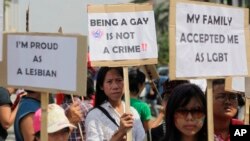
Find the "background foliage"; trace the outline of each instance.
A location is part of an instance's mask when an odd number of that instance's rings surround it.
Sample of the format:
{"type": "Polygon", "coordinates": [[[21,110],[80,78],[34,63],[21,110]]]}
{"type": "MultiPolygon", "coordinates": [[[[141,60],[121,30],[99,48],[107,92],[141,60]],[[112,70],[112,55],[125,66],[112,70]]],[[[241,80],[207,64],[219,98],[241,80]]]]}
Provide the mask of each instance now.
{"type": "MultiPolygon", "coordinates": [[[[166,65],[168,64],[169,58],[169,54],[168,37],[168,16],[169,6],[167,1],[163,1],[159,3],[155,5],[154,4],[155,21],[156,25],[156,29],[158,48],[158,64],[159,66],[166,65]]],[[[136,3],[140,3],[149,2],[149,0],[134,0],[131,2],[136,3]]]]}

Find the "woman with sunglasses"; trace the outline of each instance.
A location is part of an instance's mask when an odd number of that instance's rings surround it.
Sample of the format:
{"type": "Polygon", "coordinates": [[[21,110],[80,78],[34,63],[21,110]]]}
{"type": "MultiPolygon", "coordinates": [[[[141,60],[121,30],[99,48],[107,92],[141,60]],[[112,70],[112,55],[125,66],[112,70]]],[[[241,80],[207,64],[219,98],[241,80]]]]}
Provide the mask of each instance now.
{"type": "Polygon", "coordinates": [[[169,98],[166,108],[166,135],[163,140],[164,141],[205,141],[207,140],[206,129],[207,129],[206,124],[206,102],[204,94],[200,88],[196,85],[194,84],[190,84],[186,83],[188,84],[183,84],[176,87],[172,92],[169,98]]]}

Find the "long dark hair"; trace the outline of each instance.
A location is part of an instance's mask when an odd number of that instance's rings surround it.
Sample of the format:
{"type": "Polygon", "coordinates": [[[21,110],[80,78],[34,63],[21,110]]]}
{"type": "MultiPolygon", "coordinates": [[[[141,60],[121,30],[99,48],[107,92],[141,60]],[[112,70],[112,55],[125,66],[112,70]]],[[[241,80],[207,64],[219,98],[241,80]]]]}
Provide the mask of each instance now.
{"type": "MultiPolygon", "coordinates": [[[[200,100],[201,107],[205,114],[206,114],[207,109],[206,108],[206,101],[205,96],[200,87],[194,84],[188,83],[184,84],[182,84],[173,89],[173,90],[169,98],[166,109],[166,120],[165,118],[166,124],[166,136],[164,137],[164,141],[180,141],[181,137],[181,132],[176,128],[174,120],[174,116],[175,112],[178,108],[186,106],[190,101],[192,98],[196,98],[199,102],[200,100]]],[[[198,134],[198,141],[203,140],[201,141],[206,141],[207,139],[207,135],[206,116],[203,125],[203,126],[201,129],[197,134],[198,134]]]]}
{"type": "Polygon", "coordinates": [[[140,90],[139,85],[143,85],[141,84],[145,83],[145,74],[138,69],[134,70],[129,71],[129,86],[130,92],[137,94],[138,94],[140,90]]]}
{"type": "Polygon", "coordinates": [[[98,72],[97,76],[96,85],[96,90],[95,103],[94,107],[96,107],[100,105],[106,100],[108,99],[108,98],[102,89],[105,77],[108,71],[112,69],[115,69],[122,77],[123,79],[123,71],[122,67],[101,67],[98,72]]]}

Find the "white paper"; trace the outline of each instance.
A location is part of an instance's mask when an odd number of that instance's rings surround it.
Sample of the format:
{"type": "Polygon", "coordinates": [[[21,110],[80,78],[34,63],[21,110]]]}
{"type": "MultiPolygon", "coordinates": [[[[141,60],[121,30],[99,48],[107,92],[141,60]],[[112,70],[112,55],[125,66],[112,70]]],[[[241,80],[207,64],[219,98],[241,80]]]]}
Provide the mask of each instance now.
{"type": "Polygon", "coordinates": [[[220,76],[247,75],[248,70],[247,69],[246,44],[244,28],[244,9],[236,8],[223,7],[193,4],[181,3],[182,2],[178,3],[177,2],[176,11],[176,77],[201,77],[220,76]]]}
{"type": "Polygon", "coordinates": [[[8,75],[7,81],[8,85],[27,86],[43,88],[52,88],[62,90],[76,91],[76,87],[77,57],[77,39],[73,37],[63,37],[41,36],[15,35],[8,35],[7,48],[7,69],[8,75]]]}
{"type": "Polygon", "coordinates": [[[154,14],[151,10],[146,12],[137,12],[115,13],[88,13],[88,20],[89,42],[90,60],[92,61],[115,60],[143,59],[150,58],[158,58],[157,43],[156,39],[155,26],[154,14]],[[110,25],[106,24],[104,20],[109,21],[109,20],[113,23],[110,25]]]}
{"type": "Polygon", "coordinates": [[[204,93],[205,93],[207,87],[207,83],[206,79],[190,79],[190,82],[199,86],[204,93]]]}
{"type": "Polygon", "coordinates": [[[232,88],[234,91],[245,92],[245,77],[233,77],[232,80],[232,88]]]}

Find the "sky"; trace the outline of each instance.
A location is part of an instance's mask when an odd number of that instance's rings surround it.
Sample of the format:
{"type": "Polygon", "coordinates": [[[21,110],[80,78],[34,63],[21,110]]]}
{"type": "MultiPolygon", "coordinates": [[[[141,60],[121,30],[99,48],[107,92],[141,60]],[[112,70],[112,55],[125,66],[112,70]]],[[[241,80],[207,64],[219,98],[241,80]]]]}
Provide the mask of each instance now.
{"type": "Polygon", "coordinates": [[[30,32],[57,32],[60,26],[62,28],[64,33],[76,33],[80,34],[87,35],[87,10],[86,8],[88,4],[110,4],[127,3],[131,0],[28,0],[19,1],[18,8],[18,13],[17,17],[18,17],[17,31],[21,32],[25,32],[25,16],[26,10],[29,4],[30,14],[30,18],[29,16],[30,22],[29,24],[30,28],[30,32]]]}

